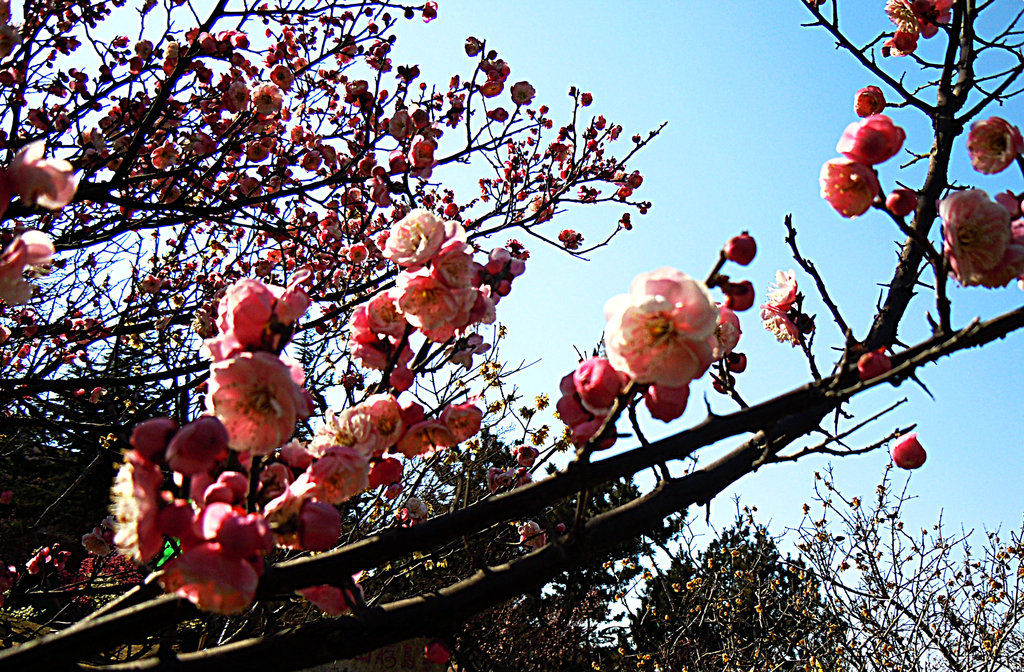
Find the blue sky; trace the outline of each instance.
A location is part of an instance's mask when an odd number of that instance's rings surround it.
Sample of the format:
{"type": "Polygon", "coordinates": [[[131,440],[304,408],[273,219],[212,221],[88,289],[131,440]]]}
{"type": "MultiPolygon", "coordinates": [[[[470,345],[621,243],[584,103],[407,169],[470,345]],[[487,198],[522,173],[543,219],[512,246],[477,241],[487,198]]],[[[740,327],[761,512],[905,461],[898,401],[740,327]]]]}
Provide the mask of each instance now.
{"type": "MultiPolygon", "coordinates": [[[[655,2],[442,0],[437,21],[400,27],[395,63],[419,63],[426,81],[441,82],[471,66],[461,47],[469,34],[485,40],[512,66],[511,82],[527,79],[539,90],[536,102],[550,105],[556,122],[567,117],[570,84],[595,94],[591,111],[623,125],[625,137],[669,123],[664,133],[635,162],[646,178],[637,195],[655,203],[647,217],[634,216],[634,227],[584,264],[534,244],[528,270],[499,307],[499,319],[510,327],[503,353],[511,362],[540,360],[517,381],[527,398],[544,391],[557,398],[557,380],[576,365],[575,347],[591,348],[604,329],[603,302],[627,290],[635,274],[670,265],[698,278],[706,276],[724,240],[746,228],[758,240],[759,255],[747,269],[733,268],[736,278],[750,279],[762,296],[777,269],[797,268],[784,242],[783,216],[792,212],[803,253],[814,260],[857,337],[864,335],[903,236],[878,212],[852,220],[841,219],[820,197],[817,176],[823,162],[835,156],[835,145],[846,124],[856,120],[851,104],[856,89],[876,82],[820,28],[800,28],[811,16],[798,0],[754,4],[744,0],[655,2]]],[[[912,384],[868,392],[851,408],[863,418],[904,396],[911,402],[853,437],[855,445],[871,444],[897,427],[915,422],[930,459],[913,477],[911,491],[919,496],[910,513],[928,524],[943,510],[946,523],[976,528],[1019,524],[1024,496],[1017,483],[1024,463],[1019,446],[1023,427],[1016,376],[1024,337],[1016,334],[984,350],[961,353],[920,374],[937,398],[934,402],[912,384]]],[[[758,508],[777,530],[800,520],[800,504],[810,499],[813,473],[828,463],[818,458],[763,469],[715,502],[712,519],[725,524],[733,517],[732,493],[758,508]]],[[[755,309],[741,315],[744,336],[738,349],[749,354],[749,366],[738,387],[748,401],[766,399],[809,380],[807,365],[799,351],[778,343],[761,328],[755,309]]],[[[952,287],[955,325],[963,326],[974,316],[989,317],[1022,304],[1024,294],[1013,285],[1003,290],[952,287]]],[[[836,477],[847,495],[870,493],[889,459],[883,451],[836,462],[836,477]]],[[[596,241],[614,224],[622,210],[594,208],[571,211],[555,219],[550,233],[569,227],[596,241]]],[[[1019,173],[984,176],[971,171],[961,137],[953,162],[954,177],[993,193],[1022,189],[1019,173]]],[[[842,22],[858,40],[866,41],[891,27],[878,3],[852,3],[842,22]]],[[[703,381],[694,383],[688,414],[671,425],[649,423],[649,436],[656,438],[700,421],[706,393],[719,413],[732,408],[703,381]]],[[[829,368],[828,347],[842,342],[806,275],[797,271],[810,306],[820,317],[815,351],[823,368],[829,368]]],[[[931,144],[930,124],[910,109],[894,109],[888,113],[907,131],[906,149],[926,154],[931,144]]],[[[928,336],[924,315],[934,304],[926,292],[910,306],[901,335],[909,343],[928,336]]],[[[892,189],[897,178],[913,187],[921,186],[923,168],[900,169],[895,158],[879,167],[884,190],[892,189]]],[[[1024,100],[988,112],[1024,125],[1024,100]]],[[[1002,22],[1020,3],[996,0],[991,25],[1002,22]]],[[[913,61],[890,59],[884,65],[897,77],[913,61]]],[[[923,54],[939,54],[941,36],[920,45],[923,54]]]]}

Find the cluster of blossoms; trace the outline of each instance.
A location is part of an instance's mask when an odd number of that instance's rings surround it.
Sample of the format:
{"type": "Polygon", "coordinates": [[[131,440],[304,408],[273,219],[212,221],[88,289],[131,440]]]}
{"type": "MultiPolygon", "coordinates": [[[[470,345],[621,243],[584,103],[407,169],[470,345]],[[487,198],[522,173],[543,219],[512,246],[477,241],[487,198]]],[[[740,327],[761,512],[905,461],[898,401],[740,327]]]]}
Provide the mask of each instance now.
{"type": "MultiPolygon", "coordinates": [[[[373,394],[349,409],[330,410],[308,444],[292,439],[296,422],[313,414],[313,404],[303,387],[304,371],[282,352],[311,301],[301,287],[310,274],[301,270],[285,288],[246,278],[227,288],[218,306],[215,335],[204,342],[203,351],[212,361],[206,401],[207,413],[182,428],[166,417],[150,420],[136,428],[114,487],[116,530],[112,544],[138,563],[149,563],[163,550],[165,536],[177,539],[180,553],[161,567],[162,586],[209,610],[230,614],[244,609],[253,599],[265,556],[275,547],[315,551],[327,550],[338,541],[342,520],[336,506],[367,489],[382,487],[390,499],[402,493],[403,459],[413,459],[465,441],[480,431],[482,412],[473,401],[449,404],[432,418],[418,402],[401,403],[390,393],[373,394]],[[177,494],[164,484],[163,468],[173,471],[177,494]]],[[[393,226],[383,255],[403,268],[394,291],[379,295],[356,310],[349,325],[352,351],[368,368],[391,369],[390,384],[398,392],[411,386],[409,336],[417,329],[432,341],[447,341],[460,334],[464,347],[452,348],[450,357],[468,365],[483,342],[463,333],[471,324],[494,321],[494,305],[510,291],[513,278],[523,273],[524,263],[503,249],[493,251],[485,265],[475,263],[462,226],[417,209],[393,226]]],[[[338,613],[358,599],[358,587],[315,586],[300,592],[328,613],[338,613]]],[[[408,525],[427,519],[427,509],[419,500],[410,497],[400,515],[408,525]]],[[[107,536],[101,529],[85,541],[99,551],[107,536]]],[[[529,473],[517,475],[517,482],[527,482],[529,473]]]]}
{"type": "MultiPolygon", "coordinates": [[[[843,157],[829,160],[823,165],[820,176],[821,195],[842,216],[852,218],[863,214],[878,199],[881,189],[873,166],[891,158],[901,149],[906,133],[884,114],[873,114],[853,123],[846,128],[837,145],[837,150],[843,157]]],[[[901,217],[910,213],[916,206],[916,197],[911,199],[901,192],[898,202],[894,197],[888,205],[899,209],[893,213],[901,217]]]]}
{"type": "MultiPolygon", "coordinates": [[[[610,447],[615,441],[615,432],[600,432],[614,412],[620,411],[634,394],[641,394],[652,417],[667,422],[682,416],[688,402],[690,382],[704,374],[714,361],[722,360],[730,371],[741,372],[746,368],[746,358],[734,350],[742,334],[736,312],[750,308],[754,301],[751,282],[733,283],[725,276],[714,274],[714,285],[722,288],[727,297],[723,304],[715,304],[706,285],[672,268],[663,268],[637,276],[629,294],[614,297],[606,303],[605,357],[590,357],[560,381],[561,397],[555,406],[560,418],[570,429],[573,442],[579,447],[598,436],[600,448],[610,447]]],[[[745,233],[730,240],[722,252],[722,262],[730,260],[743,265],[750,263],[756,252],[755,240],[745,233]]]]}
{"type": "Polygon", "coordinates": [[[951,18],[951,10],[954,0],[888,0],[884,11],[897,28],[893,36],[882,45],[883,55],[903,56],[911,54],[916,50],[919,37],[932,38],[938,31],[940,25],[948,24],[951,18]]]}
{"type": "MultiPolygon", "coordinates": [[[[212,359],[206,414],[181,428],[167,417],[150,420],[136,427],[113,489],[115,523],[114,546],[140,564],[150,562],[164,549],[165,537],[177,538],[179,553],[163,565],[160,580],[165,589],[195,602],[201,609],[236,614],[252,603],[266,555],[276,547],[315,551],[327,550],[337,543],[343,522],[336,506],[370,487],[387,487],[392,498],[401,491],[402,464],[394,455],[413,458],[466,440],[478,432],[483,414],[472,402],[448,405],[435,420],[427,417],[423,407],[411,401],[402,406],[392,394],[377,394],[350,408],[329,413],[309,444],[292,440],[296,422],[313,414],[313,405],[303,386],[303,368],[281,353],[311,301],[300,285],[309,275],[302,270],[286,288],[246,278],[228,287],[218,306],[217,336],[207,339],[202,350],[212,359]],[[164,470],[173,471],[173,486],[165,485],[164,470]]],[[[358,587],[315,586],[299,592],[328,613],[339,613],[358,600],[358,587]]],[[[86,542],[98,550],[107,537],[101,530],[86,542]]],[[[426,518],[425,511],[409,514],[418,521],[426,518]]]]}
{"type": "MultiPolygon", "coordinates": [[[[390,382],[398,390],[405,390],[412,383],[412,372],[407,368],[413,352],[408,346],[408,339],[416,329],[432,342],[444,342],[455,337],[472,338],[467,329],[477,324],[494,322],[496,304],[510,293],[513,279],[525,271],[525,263],[504,248],[493,249],[485,265],[473,260],[474,248],[467,243],[466,232],[458,222],[442,220],[427,210],[415,209],[392,226],[382,255],[402,268],[392,290],[379,294],[355,310],[349,324],[349,340],[352,353],[367,368],[381,370],[391,367],[390,382]]],[[[459,348],[459,356],[477,351],[459,348]]]]}

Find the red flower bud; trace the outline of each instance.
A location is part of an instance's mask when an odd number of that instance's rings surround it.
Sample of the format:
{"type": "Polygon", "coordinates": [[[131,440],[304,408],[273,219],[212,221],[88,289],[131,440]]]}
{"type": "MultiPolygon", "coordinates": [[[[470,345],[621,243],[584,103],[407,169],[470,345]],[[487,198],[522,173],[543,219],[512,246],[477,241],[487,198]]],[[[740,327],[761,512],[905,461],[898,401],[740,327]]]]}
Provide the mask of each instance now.
{"type": "Polygon", "coordinates": [[[753,259],[756,253],[756,241],[746,232],[732,238],[725,246],[724,252],[727,259],[741,265],[748,265],[753,259]]]}
{"type": "Polygon", "coordinates": [[[892,447],[890,453],[894,463],[899,467],[905,469],[915,469],[923,465],[926,459],[926,455],[925,451],[918,440],[916,433],[911,433],[900,438],[892,447]]]}
{"type": "Polygon", "coordinates": [[[859,359],[857,366],[860,380],[864,381],[872,379],[889,371],[892,367],[890,358],[884,354],[883,349],[880,349],[863,354],[859,359]]]}
{"type": "Polygon", "coordinates": [[[748,310],[754,303],[755,294],[752,282],[748,280],[737,283],[729,283],[722,289],[726,293],[725,306],[736,312],[748,310]]]}
{"type": "Polygon", "coordinates": [[[886,207],[894,216],[903,217],[913,213],[916,209],[918,202],[918,196],[913,190],[900,188],[891,192],[886,199],[886,207]]]}

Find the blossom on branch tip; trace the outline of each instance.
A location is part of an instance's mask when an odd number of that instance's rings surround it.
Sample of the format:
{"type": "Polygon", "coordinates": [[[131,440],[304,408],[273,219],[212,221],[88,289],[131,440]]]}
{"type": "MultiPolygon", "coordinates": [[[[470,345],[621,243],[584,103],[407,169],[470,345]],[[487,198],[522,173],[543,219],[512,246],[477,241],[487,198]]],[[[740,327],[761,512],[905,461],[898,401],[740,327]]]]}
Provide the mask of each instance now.
{"type": "Polygon", "coordinates": [[[923,465],[926,460],[926,453],[919,441],[915,432],[904,436],[897,440],[890,450],[890,454],[895,465],[903,469],[916,469],[923,465]]]}
{"type": "Polygon", "coordinates": [[[1001,172],[1014,162],[1017,157],[1024,152],[1024,139],[1019,129],[1000,117],[992,117],[988,119],[976,121],[972,124],[968,135],[967,146],[972,166],[976,170],[984,174],[993,174],[1001,172]]]}

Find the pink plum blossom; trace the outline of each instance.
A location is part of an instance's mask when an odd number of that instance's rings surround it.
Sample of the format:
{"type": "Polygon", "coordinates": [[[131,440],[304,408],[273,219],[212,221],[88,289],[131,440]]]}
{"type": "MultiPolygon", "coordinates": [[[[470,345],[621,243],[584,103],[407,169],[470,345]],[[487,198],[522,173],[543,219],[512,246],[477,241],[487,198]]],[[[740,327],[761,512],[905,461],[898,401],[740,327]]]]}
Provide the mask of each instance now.
{"type": "Polygon", "coordinates": [[[533,550],[543,547],[546,543],[546,534],[535,521],[525,521],[518,529],[520,536],[520,543],[533,550]]]}
{"type": "Polygon", "coordinates": [[[266,284],[259,280],[245,278],[232,284],[218,304],[217,326],[221,335],[204,343],[204,350],[217,362],[245,351],[264,350],[278,353],[290,334],[292,325],[303,315],[312,302],[300,286],[309,276],[308,270],[296,274],[287,288],[266,284]]]}
{"type": "Polygon", "coordinates": [[[674,269],[664,268],[641,275],[634,280],[630,294],[614,297],[606,303],[605,314],[608,321],[605,336],[605,343],[609,361],[615,369],[624,373],[638,383],[657,383],[679,388],[702,374],[710,366],[712,353],[707,340],[714,333],[720,313],[703,284],[674,269]]]}
{"type": "Polygon", "coordinates": [[[397,302],[398,294],[393,292],[387,292],[376,295],[365,305],[367,322],[368,327],[376,334],[386,335],[399,339],[403,336],[408,323],[405,317],[398,308],[397,302]]]}
{"type": "Polygon", "coordinates": [[[165,591],[184,597],[201,609],[223,614],[238,614],[251,604],[255,596],[259,575],[252,562],[227,555],[218,543],[206,542],[193,547],[165,565],[159,580],[165,591]]]}
{"type": "Polygon", "coordinates": [[[521,444],[514,447],[512,451],[513,455],[521,466],[528,468],[532,468],[540,454],[538,449],[532,446],[521,444]]]}
{"type": "Polygon", "coordinates": [[[861,215],[870,208],[873,201],[880,194],[880,186],[873,170],[868,166],[846,158],[837,158],[828,161],[823,165],[820,176],[821,197],[828,201],[831,206],[844,217],[852,218],[861,215]]]}
{"type": "Polygon", "coordinates": [[[223,423],[230,436],[229,447],[237,451],[265,455],[282,445],[292,436],[297,419],[309,417],[313,411],[310,399],[301,386],[302,373],[297,364],[287,365],[278,357],[266,352],[246,353],[212,364],[206,408],[223,423]]]}
{"type": "Polygon", "coordinates": [[[536,90],[532,85],[525,81],[521,81],[512,86],[510,92],[512,100],[517,106],[526,105],[530,104],[536,94],[536,90]]]}
{"type": "Polygon", "coordinates": [[[1009,212],[1001,205],[991,200],[986,192],[975,189],[953,193],[939,203],[939,214],[943,221],[945,253],[950,265],[950,274],[963,286],[978,285],[995,286],[986,275],[1000,265],[1011,242],[1012,234],[1009,212]]]}
{"type": "Polygon", "coordinates": [[[788,342],[794,346],[799,345],[801,338],[801,334],[799,329],[787,314],[788,311],[783,310],[776,306],[769,304],[761,306],[761,316],[764,327],[775,336],[779,342],[788,342]]]}
{"type": "Polygon", "coordinates": [[[461,443],[476,435],[480,429],[483,413],[472,401],[461,404],[449,404],[442,412],[440,419],[448,429],[456,443],[461,443]]]}
{"type": "Polygon", "coordinates": [[[420,455],[429,455],[441,448],[452,447],[458,443],[449,427],[443,422],[439,420],[425,420],[411,426],[397,444],[397,450],[408,458],[420,455]]]}
{"type": "Polygon", "coordinates": [[[979,172],[986,174],[994,174],[1005,170],[1024,150],[1024,139],[1019,129],[1000,117],[992,117],[985,120],[974,121],[970,129],[967,141],[967,147],[972,166],[979,172]]]}
{"type": "Polygon", "coordinates": [[[397,304],[409,323],[423,330],[434,330],[450,326],[464,306],[463,296],[450,289],[438,280],[425,268],[415,272],[404,271],[398,275],[396,289],[400,293],[397,304]]]}
{"type": "Polygon", "coordinates": [[[23,274],[26,270],[37,273],[43,273],[49,264],[55,251],[49,235],[31,229],[20,234],[5,248],[0,258],[0,299],[12,306],[24,303],[30,298],[34,289],[32,285],[24,280],[23,274]]]}
{"type": "Polygon", "coordinates": [[[171,439],[166,450],[166,462],[174,470],[185,475],[191,475],[210,470],[220,461],[228,457],[228,433],[221,421],[212,416],[204,415],[183,427],[171,439]]]}
{"type": "Polygon", "coordinates": [[[276,114],[281,111],[283,104],[283,94],[280,88],[275,84],[262,84],[251,92],[251,100],[253,107],[258,114],[265,115],[271,115],[276,114]]]}
{"type": "Polygon", "coordinates": [[[714,334],[710,337],[709,342],[713,350],[712,357],[717,360],[732,352],[738,343],[742,334],[739,319],[734,311],[722,304],[718,304],[720,315],[714,334]]]}
{"type": "Polygon", "coordinates": [[[423,265],[439,251],[445,239],[445,229],[444,222],[429,211],[422,209],[414,209],[391,228],[383,254],[384,257],[401,266],[414,268],[423,265]]]}
{"type": "Polygon", "coordinates": [[[41,140],[25,146],[17,153],[7,171],[7,177],[12,191],[18,194],[25,204],[31,206],[35,205],[50,210],[57,210],[69,204],[74,197],[79,181],[78,173],[74,173],[71,164],[62,159],[43,159],[44,144],[41,140]]]}
{"type": "Polygon", "coordinates": [[[308,449],[315,455],[320,455],[331,446],[350,446],[364,453],[367,458],[381,454],[398,440],[405,428],[398,403],[392,395],[388,394],[372,395],[359,405],[340,411],[328,410],[325,419],[325,424],[318,430],[308,449]]]}
{"type": "Polygon", "coordinates": [[[300,494],[307,486],[317,499],[333,504],[339,504],[367,489],[369,485],[369,457],[364,452],[351,446],[335,445],[327,449],[288,489],[300,494]]]}
{"type": "Polygon", "coordinates": [[[403,471],[402,463],[394,457],[388,457],[375,462],[371,467],[369,474],[369,488],[375,488],[400,482],[403,471]]]}
{"type": "Polygon", "coordinates": [[[895,125],[887,115],[877,114],[852,123],[846,128],[837,145],[837,151],[852,161],[871,166],[889,159],[899,151],[906,137],[903,129],[895,125]]]}
{"type": "Polygon", "coordinates": [[[138,564],[149,562],[163,548],[163,537],[157,525],[157,516],[159,508],[159,490],[164,478],[158,466],[143,458],[134,449],[125,452],[125,460],[117,473],[111,493],[113,515],[115,519],[115,544],[120,551],[138,564]]]}
{"type": "Polygon", "coordinates": [[[768,297],[768,304],[782,310],[789,310],[796,300],[798,292],[798,285],[794,270],[784,271],[779,270],[776,274],[775,282],[770,285],[768,297]]]}

